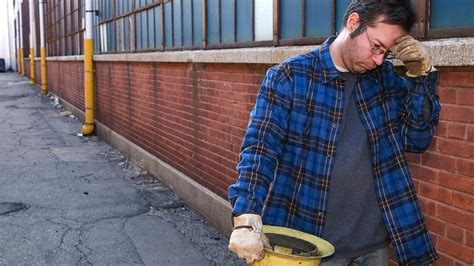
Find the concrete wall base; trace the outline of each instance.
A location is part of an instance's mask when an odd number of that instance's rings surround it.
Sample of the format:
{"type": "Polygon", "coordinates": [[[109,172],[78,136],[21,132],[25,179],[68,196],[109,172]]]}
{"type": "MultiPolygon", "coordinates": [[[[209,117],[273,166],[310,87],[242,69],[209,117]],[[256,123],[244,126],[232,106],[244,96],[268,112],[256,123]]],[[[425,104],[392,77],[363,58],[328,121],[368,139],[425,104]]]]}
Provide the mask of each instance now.
{"type": "MultiPolygon", "coordinates": [[[[132,142],[117,133],[96,120],[96,134],[127,156],[134,162],[140,162],[144,167],[146,171],[176,193],[191,209],[197,213],[214,228],[224,235],[229,236],[231,232],[231,206],[227,201],[187,176],[177,170],[132,142]]],[[[84,112],[66,101],[60,98],[61,104],[79,118],[83,121],[84,117],[84,112]]]]}

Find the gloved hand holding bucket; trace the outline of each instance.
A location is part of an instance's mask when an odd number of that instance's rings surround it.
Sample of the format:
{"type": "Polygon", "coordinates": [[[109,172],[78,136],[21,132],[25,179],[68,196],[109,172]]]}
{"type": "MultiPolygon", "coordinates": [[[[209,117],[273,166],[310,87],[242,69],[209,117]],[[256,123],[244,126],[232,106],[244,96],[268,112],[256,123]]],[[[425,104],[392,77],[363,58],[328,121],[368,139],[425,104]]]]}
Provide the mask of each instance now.
{"type": "Polygon", "coordinates": [[[234,218],[234,228],[229,241],[229,249],[236,254],[239,258],[243,259],[248,263],[258,266],[275,265],[320,265],[322,257],[327,257],[334,253],[334,247],[328,242],[315,236],[303,232],[288,228],[273,226],[262,225],[262,220],[260,215],[252,214],[243,214],[234,218]]]}

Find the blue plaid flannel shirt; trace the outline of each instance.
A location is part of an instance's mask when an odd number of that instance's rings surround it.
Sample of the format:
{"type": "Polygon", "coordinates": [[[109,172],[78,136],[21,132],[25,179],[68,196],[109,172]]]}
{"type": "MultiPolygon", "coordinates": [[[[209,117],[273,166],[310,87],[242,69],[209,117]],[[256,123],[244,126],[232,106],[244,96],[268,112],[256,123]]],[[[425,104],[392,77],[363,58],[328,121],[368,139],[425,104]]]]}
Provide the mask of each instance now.
{"type": "MultiPolygon", "coordinates": [[[[344,97],[344,83],[330,58],[329,45],[335,37],[330,37],[320,48],[285,61],[269,69],[258,93],[256,104],[251,113],[248,127],[244,138],[237,168],[239,176],[235,184],[229,187],[229,199],[233,208],[233,214],[252,213],[261,214],[264,224],[288,227],[321,236],[324,229],[328,195],[342,116],[344,97]]],[[[438,122],[440,109],[439,99],[435,92],[439,76],[436,70],[425,77],[415,78],[404,78],[395,72],[391,63],[387,61],[373,71],[361,75],[354,89],[356,105],[366,130],[371,148],[373,175],[376,194],[386,227],[400,264],[426,264],[439,258],[426,228],[405,157],[404,151],[423,153],[430,144],[438,122]],[[430,119],[423,118],[423,103],[426,96],[432,104],[430,119]]]]}

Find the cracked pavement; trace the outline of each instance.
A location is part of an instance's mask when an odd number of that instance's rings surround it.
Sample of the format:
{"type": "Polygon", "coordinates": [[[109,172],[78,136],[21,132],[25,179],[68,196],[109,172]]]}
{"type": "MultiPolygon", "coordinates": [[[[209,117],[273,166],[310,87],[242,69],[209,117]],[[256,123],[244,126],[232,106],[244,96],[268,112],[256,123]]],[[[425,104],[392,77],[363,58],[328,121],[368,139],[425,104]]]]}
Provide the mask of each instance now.
{"type": "Polygon", "coordinates": [[[144,171],[140,166],[140,162],[133,163],[106,143],[94,136],[86,137],[78,136],[82,125],[80,121],[60,106],[53,98],[40,96],[38,88],[31,87],[28,81],[14,73],[1,73],[0,81],[0,265],[245,265],[227,250],[227,239],[205,223],[200,217],[188,209],[184,203],[169,189],[144,171]]]}

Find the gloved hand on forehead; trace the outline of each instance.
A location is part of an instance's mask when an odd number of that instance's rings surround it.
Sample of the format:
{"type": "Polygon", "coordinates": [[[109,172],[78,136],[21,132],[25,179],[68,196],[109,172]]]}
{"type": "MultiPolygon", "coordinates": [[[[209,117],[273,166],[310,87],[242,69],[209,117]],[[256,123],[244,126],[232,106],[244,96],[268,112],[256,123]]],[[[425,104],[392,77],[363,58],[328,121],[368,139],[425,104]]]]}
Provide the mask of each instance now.
{"type": "Polygon", "coordinates": [[[230,237],[228,249],[236,254],[240,259],[245,259],[249,265],[257,260],[261,260],[264,256],[264,248],[269,246],[268,240],[262,231],[262,220],[260,215],[254,214],[243,214],[233,218],[234,228],[230,237]]]}
{"type": "Polygon", "coordinates": [[[405,35],[395,40],[395,45],[392,51],[395,55],[395,59],[396,58],[400,59],[408,70],[407,75],[415,77],[425,75],[430,71],[432,67],[430,57],[426,48],[418,41],[409,35],[405,35]]]}

